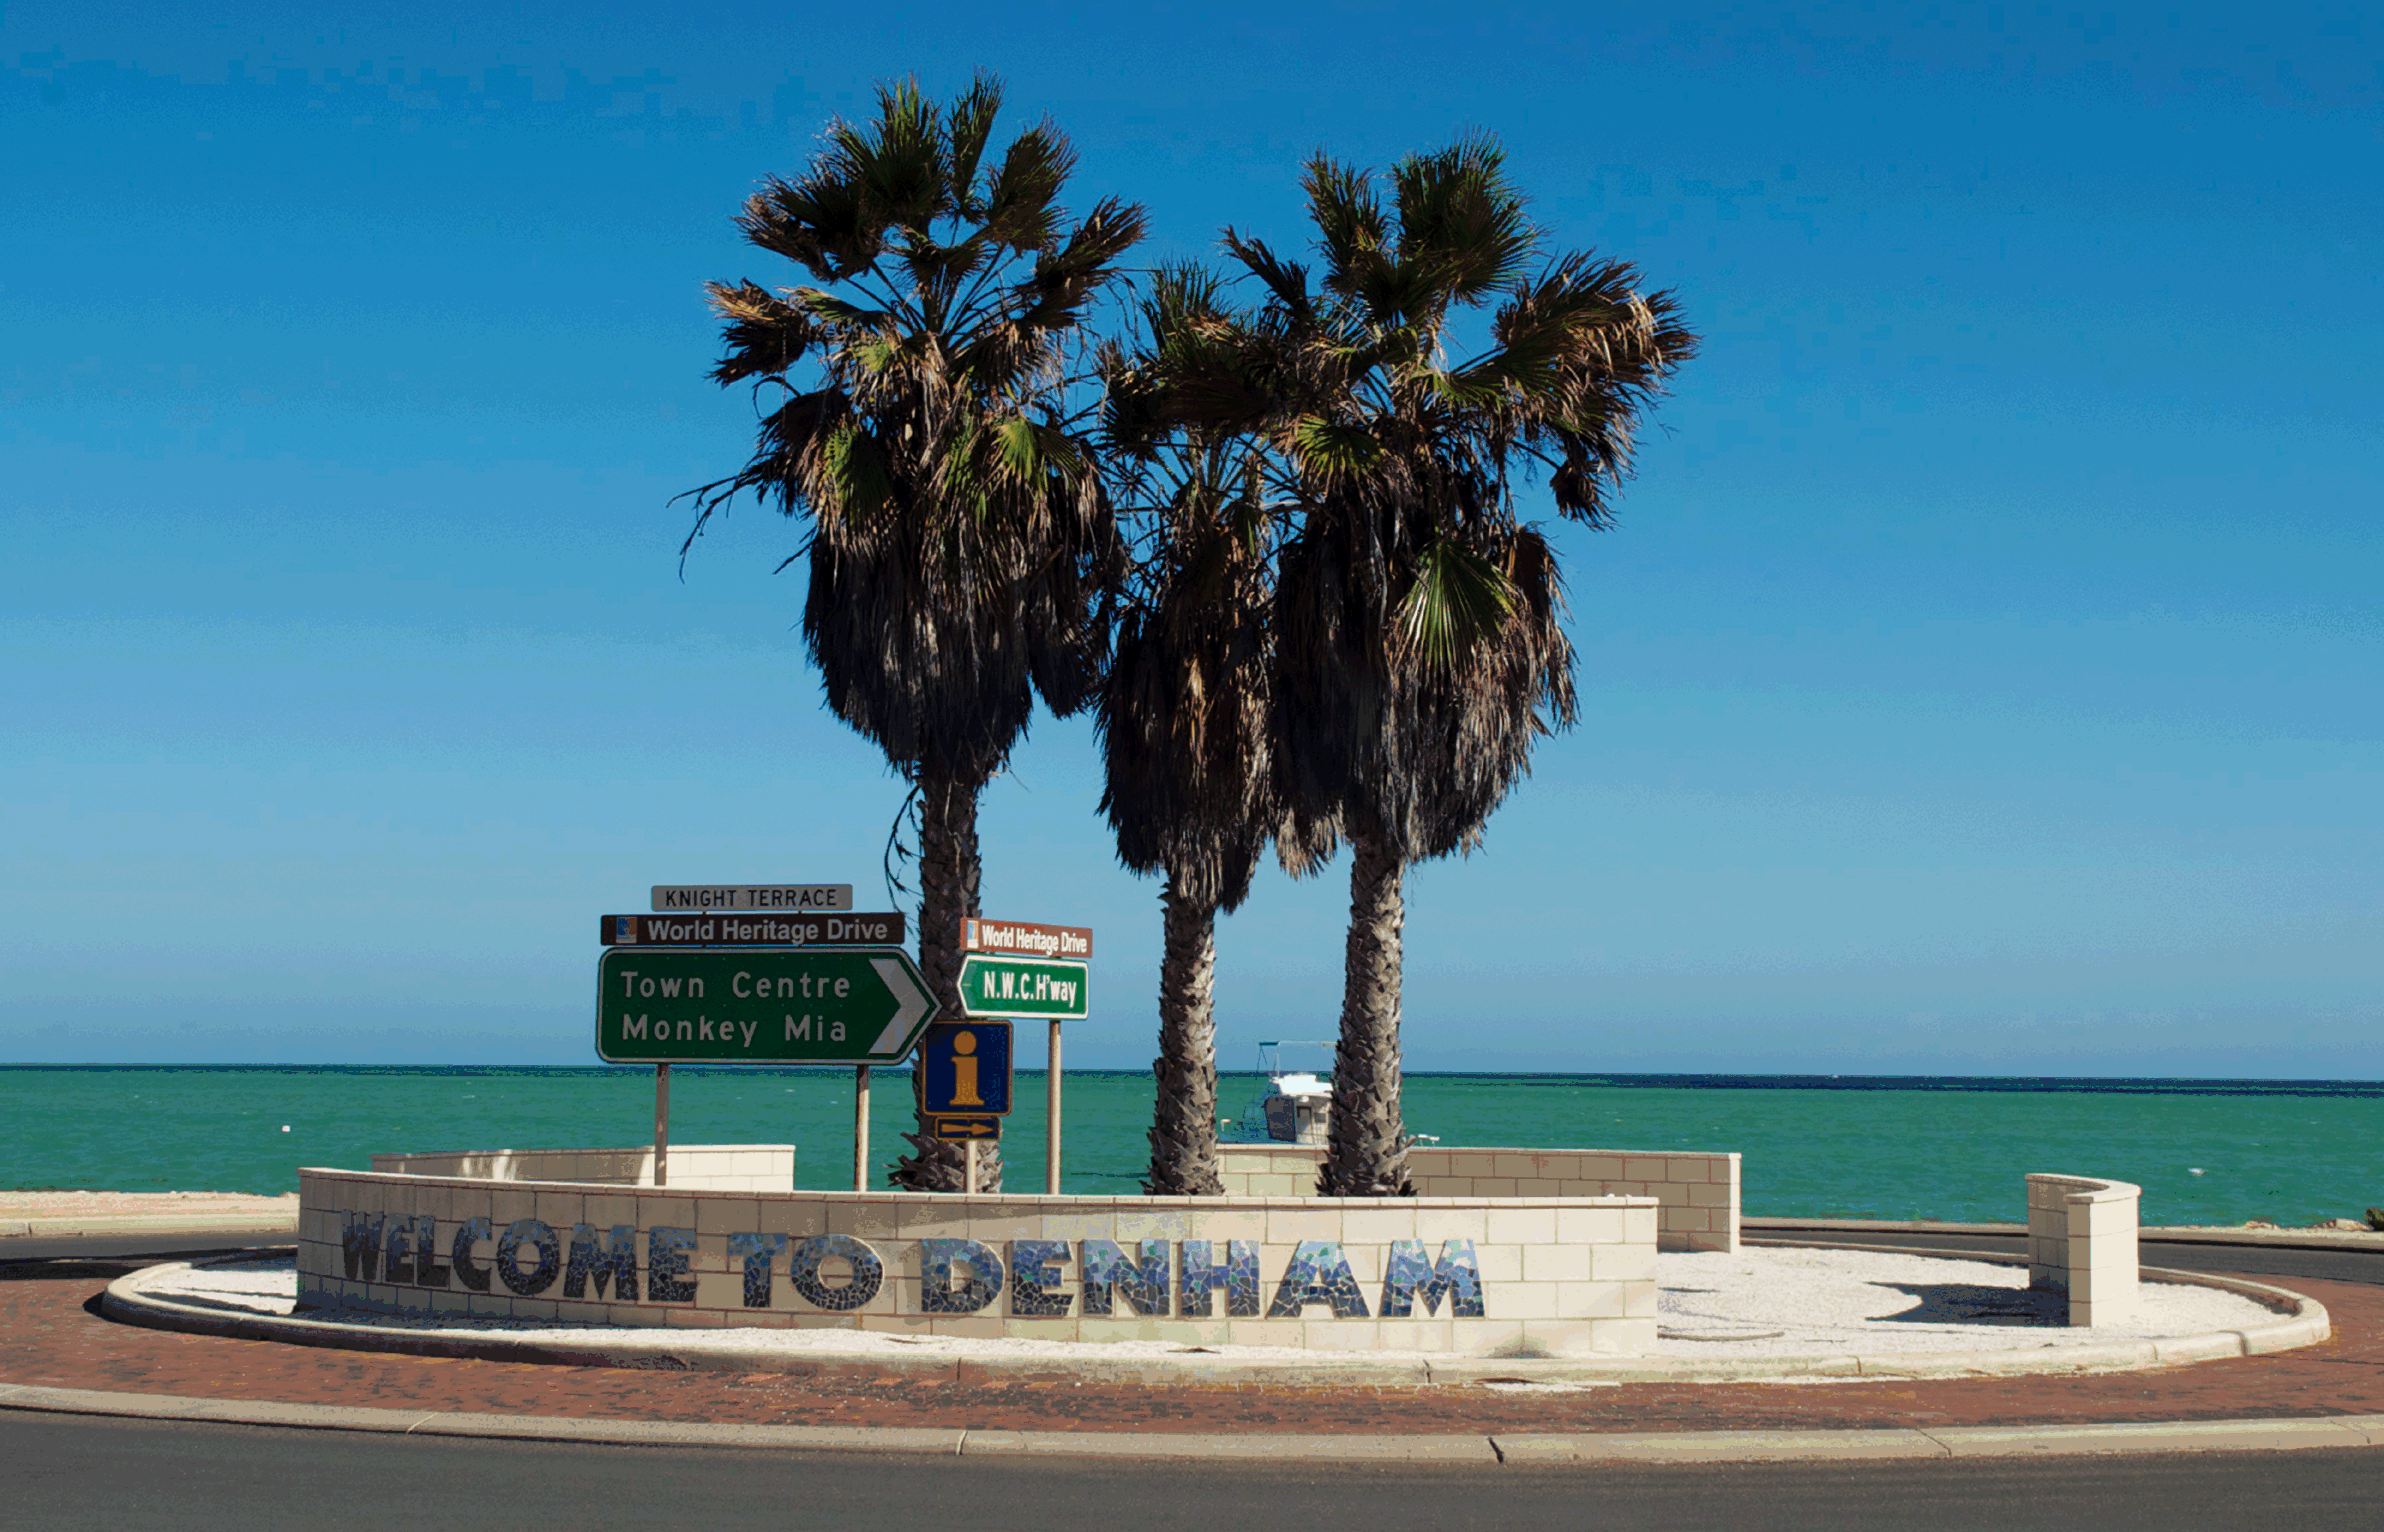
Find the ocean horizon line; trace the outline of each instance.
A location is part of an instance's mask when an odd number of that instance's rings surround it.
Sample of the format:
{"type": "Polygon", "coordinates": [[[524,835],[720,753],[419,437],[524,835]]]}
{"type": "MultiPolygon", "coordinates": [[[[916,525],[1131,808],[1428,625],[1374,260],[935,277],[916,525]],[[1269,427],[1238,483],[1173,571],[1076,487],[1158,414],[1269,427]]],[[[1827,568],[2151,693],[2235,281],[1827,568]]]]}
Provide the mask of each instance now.
{"type": "MultiPolygon", "coordinates": [[[[2241,1076],[1981,1074],[1558,1070],[1407,1070],[1404,1078],[1574,1088],[1997,1092],[2051,1093],[2384,1096],[2384,1080],[2241,1076]]],[[[84,1062],[0,1062],[0,1071],[61,1073],[188,1072],[480,1077],[529,1076],[593,1078],[648,1075],[650,1064],[350,1064],[313,1062],[84,1062]]],[[[842,1071],[847,1065],[751,1064],[676,1064],[674,1074],[714,1076],[806,1075],[842,1071]]],[[[1063,1077],[1149,1078],[1148,1068],[1062,1068],[1063,1077]]],[[[1219,1068],[1220,1077],[1255,1077],[1254,1069],[1219,1068]]],[[[889,1075],[908,1075],[908,1063],[874,1066],[889,1075]]],[[[1015,1075],[1042,1078],[1048,1071],[1020,1065],[1015,1075]]]]}

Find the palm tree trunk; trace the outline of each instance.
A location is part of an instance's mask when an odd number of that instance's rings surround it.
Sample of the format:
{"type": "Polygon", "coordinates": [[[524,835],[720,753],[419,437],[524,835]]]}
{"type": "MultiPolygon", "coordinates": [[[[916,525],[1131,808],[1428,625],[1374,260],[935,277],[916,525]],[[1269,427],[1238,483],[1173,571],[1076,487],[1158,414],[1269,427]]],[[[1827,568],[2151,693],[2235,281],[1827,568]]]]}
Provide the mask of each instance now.
{"type": "MultiPolygon", "coordinates": [[[[920,965],[946,1022],[962,1019],[959,984],[963,920],[979,914],[980,864],[975,820],[982,782],[921,770],[921,904],[918,936],[920,965]]],[[[892,1180],[905,1190],[959,1192],[966,1186],[967,1154],[976,1153],[980,1191],[1000,1191],[1003,1176],[998,1144],[944,1142],[928,1137],[928,1124],[922,1114],[916,1131],[903,1134],[918,1152],[899,1161],[892,1180]]]]}
{"type": "Polygon", "coordinates": [[[1214,1003],[1216,906],[1187,897],[1178,878],[1170,876],[1162,893],[1164,946],[1160,990],[1160,1055],[1153,1064],[1158,1098],[1149,1138],[1152,1159],[1144,1190],[1154,1196],[1222,1195],[1217,1143],[1217,1075],[1215,1053],[1214,1003]]]}
{"type": "Polygon", "coordinates": [[[1401,1107],[1400,1005],[1404,861],[1373,837],[1353,838],[1351,918],[1347,940],[1345,994],[1335,1066],[1326,1156],[1318,1181],[1321,1196],[1412,1196],[1401,1107]]]}

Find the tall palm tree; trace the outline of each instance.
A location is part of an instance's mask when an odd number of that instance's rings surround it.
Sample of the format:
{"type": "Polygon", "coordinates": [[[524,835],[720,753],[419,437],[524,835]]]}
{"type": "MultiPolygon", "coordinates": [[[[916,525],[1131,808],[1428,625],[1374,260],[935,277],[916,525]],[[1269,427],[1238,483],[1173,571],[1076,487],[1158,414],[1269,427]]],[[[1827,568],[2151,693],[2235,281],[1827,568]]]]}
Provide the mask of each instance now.
{"type": "MultiPolygon", "coordinates": [[[[978,795],[1025,732],[1037,693],[1057,715],[1082,708],[1099,682],[1105,652],[1105,600],[1120,554],[1112,514],[1071,402],[1084,318],[1146,226],[1141,208],[1106,198],[1073,225],[1058,200],[1075,163],[1068,141],[1046,122],[1029,127],[992,153],[1000,84],[984,75],[940,109],[910,81],[879,88],[875,121],[831,124],[824,146],[799,178],[767,180],[738,216],[750,243],[797,262],[817,283],[771,292],[749,281],[707,284],[727,350],[712,376],[770,394],[752,457],[737,474],[692,492],[699,510],[690,545],[713,513],[747,490],[806,522],[809,583],[801,630],[833,712],[878,745],[920,796],[920,964],[948,1015],[957,1016],[962,919],[976,912],[978,795]]],[[[999,1156],[926,1138],[923,1122],[895,1182],[916,1190],[957,1190],[970,1153],[980,1153],[980,1185],[999,1188],[999,1156]]]]}
{"type": "Polygon", "coordinates": [[[1227,249],[1268,294],[1248,343],[1268,358],[1262,389],[1247,390],[1248,357],[1189,394],[1217,421],[1263,422],[1294,517],[1278,560],[1272,669],[1275,783],[1299,845],[1345,838],[1353,851],[1345,984],[1326,1160],[1318,1188],[1328,1195],[1396,1195],[1410,1190],[1400,1098],[1400,991],[1404,869],[1416,861],[1469,849],[1528,763],[1537,736],[1574,721],[1573,652],[1562,629],[1562,581],[1550,544],[1515,514],[1516,478],[1543,473],[1559,513],[1595,528],[1610,523],[1609,492],[1628,472],[1633,423],[1696,344],[1669,293],[1642,294],[1633,268],[1572,252],[1541,259],[1540,238],[1492,140],[1476,137],[1396,164],[1386,207],[1372,175],[1318,157],[1304,178],[1323,277],[1227,230],[1227,249]]]}
{"type": "Polygon", "coordinates": [[[1185,424],[1173,406],[1175,381],[1187,370],[1224,364],[1218,348],[1234,344],[1236,320],[1221,306],[1217,278],[1188,264],[1161,268],[1141,309],[1137,344],[1109,348],[1105,361],[1107,439],[1123,480],[1121,512],[1137,527],[1137,552],[1115,636],[1109,675],[1094,707],[1107,770],[1101,808],[1116,834],[1120,860],[1137,872],[1162,874],[1163,929],[1157,1093],[1145,1190],[1154,1195],[1220,1195],[1214,1012],[1216,917],[1244,900],[1265,845],[1279,824],[1268,767],[1268,574],[1273,528],[1263,503],[1258,440],[1185,424]]]}

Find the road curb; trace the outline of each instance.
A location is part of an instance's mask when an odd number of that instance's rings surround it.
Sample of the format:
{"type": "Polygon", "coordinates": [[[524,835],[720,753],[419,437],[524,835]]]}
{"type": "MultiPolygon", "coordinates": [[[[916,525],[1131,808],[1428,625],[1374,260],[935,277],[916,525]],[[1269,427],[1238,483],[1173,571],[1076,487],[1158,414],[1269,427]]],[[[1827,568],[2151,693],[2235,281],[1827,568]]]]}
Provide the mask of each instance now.
{"type": "Polygon", "coordinates": [[[389,1434],[608,1445],[905,1455],[1099,1458],[1136,1461],[1201,1460],[1279,1463],[1424,1463],[1490,1466],[1602,1463],[1731,1463],[2077,1456],[2309,1450],[2384,1445],[2384,1415],[2186,1422],[1912,1429],[1389,1435],[1174,1434],[734,1425],[323,1406],[0,1384],[0,1409],[30,1413],[389,1434]]]}

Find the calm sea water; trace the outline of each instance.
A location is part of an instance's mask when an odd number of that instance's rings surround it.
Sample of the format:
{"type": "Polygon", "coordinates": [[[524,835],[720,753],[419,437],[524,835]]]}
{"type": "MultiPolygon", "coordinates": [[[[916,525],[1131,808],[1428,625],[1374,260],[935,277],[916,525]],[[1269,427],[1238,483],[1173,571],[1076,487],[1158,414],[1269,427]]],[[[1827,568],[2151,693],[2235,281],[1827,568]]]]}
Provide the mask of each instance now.
{"type": "MultiPolygon", "coordinates": [[[[1462,1145],[1741,1151],[1745,1211],[1754,1215],[2017,1221],[2024,1216],[2019,1176],[2033,1170],[2111,1176],[2143,1185],[2147,1223],[2308,1222],[2384,1204],[2384,1083],[2350,1082],[1829,1078],[1743,1076],[1412,1075],[1405,1086],[1408,1129],[1462,1145]]],[[[371,1152],[625,1145],[651,1139],[652,1073],[612,1068],[0,1067],[0,1186],[278,1193],[294,1190],[298,1165],[368,1168],[371,1152]]],[[[794,1142],[801,1187],[850,1185],[853,1079],[848,1071],[678,1068],[671,1077],[674,1142],[794,1142]]],[[[1152,1080],[1142,1073],[1071,1072],[1063,1080],[1065,1189],[1133,1193],[1146,1163],[1152,1080]]],[[[1039,1192],[1043,1176],[1044,1076],[1021,1071],[1004,1146],[1011,1189],[1039,1192]]],[[[907,1076],[880,1073],[873,1094],[872,1151],[889,1163],[909,1122],[907,1076]]],[[[1221,1096],[1229,1115],[1250,1099],[1255,1077],[1227,1076],[1221,1096]]]]}

